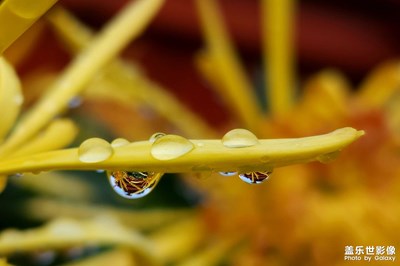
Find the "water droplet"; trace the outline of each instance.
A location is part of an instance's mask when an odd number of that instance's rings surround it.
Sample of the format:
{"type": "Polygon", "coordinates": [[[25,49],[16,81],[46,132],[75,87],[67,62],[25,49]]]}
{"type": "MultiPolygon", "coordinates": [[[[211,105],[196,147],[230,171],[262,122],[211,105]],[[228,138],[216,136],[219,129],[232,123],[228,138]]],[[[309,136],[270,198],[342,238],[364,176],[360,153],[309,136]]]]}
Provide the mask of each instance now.
{"type": "Polygon", "coordinates": [[[322,163],[329,163],[333,161],[338,158],[339,154],[340,156],[340,151],[335,151],[333,152],[321,155],[317,157],[317,160],[322,163]]]}
{"type": "Polygon", "coordinates": [[[219,172],[220,175],[225,176],[233,176],[239,174],[237,172],[233,171],[229,171],[225,172],[219,172]]]}
{"type": "Polygon", "coordinates": [[[24,99],[22,94],[18,94],[14,96],[14,100],[15,104],[20,105],[23,103],[24,99]]]}
{"type": "Polygon", "coordinates": [[[204,145],[204,143],[200,143],[202,142],[198,143],[197,144],[198,147],[203,147],[204,145]]]}
{"type": "Polygon", "coordinates": [[[239,174],[240,179],[249,184],[259,184],[263,182],[269,178],[272,173],[272,171],[266,171],[260,172],[262,171],[255,171],[257,172],[253,172],[243,173],[239,174]]]}
{"type": "Polygon", "coordinates": [[[156,132],[158,133],[154,133],[149,139],[149,142],[153,144],[156,140],[166,135],[167,134],[160,132],[156,132]]]}
{"type": "Polygon", "coordinates": [[[162,160],[168,160],[175,159],[184,155],[190,152],[194,147],[193,143],[187,139],[183,137],[176,135],[166,135],[157,139],[156,139],[152,146],[151,150],[151,154],[155,159],[162,160]]]}
{"type": "Polygon", "coordinates": [[[106,171],[103,169],[97,169],[96,172],[99,173],[103,173],[106,171]]]}
{"type": "Polygon", "coordinates": [[[68,107],[72,109],[72,108],[76,108],[80,106],[82,104],[82,100],[81,97],[75,97],[71,99],[68,103],[68,107]]]}
{"type": "Polygon", "coordinates": [[[92,139],[88,139],[82,143],[79,147],[78,152],[78,157],[81,162],[88,163],[95,163],[104,161],[111,157],[112,153],[113,155],[113,150],[111,145],[106,141],[102,139],[98,138],[90,138],[92,139]]]}
{"type": "Polygon", "coordinates": [[[111,171],[107,174],[110,183],[115,192],[121,196],[128,199],[135,199],[143,197],[149,194],[154,188],[162,176],[162,173],[137,172],[123,171],[111,171]]]}
{"type": "Polygon", "coordinates": [[[111,145],[113,148],[125,146],[131,143],[127,140],[123,138],[116,138],[118,139],[114,139],[111,143],[111,145]]]}
{"type": "Polygon", "coordinates": [[[237,148],[248,147],[253,146],[259,143],[259,142],[257,138],[253,133],[248,130],[244,129],[233,129],[225,134],[222,139],[222,142],[225,147],[232,148],[237,148]]]}

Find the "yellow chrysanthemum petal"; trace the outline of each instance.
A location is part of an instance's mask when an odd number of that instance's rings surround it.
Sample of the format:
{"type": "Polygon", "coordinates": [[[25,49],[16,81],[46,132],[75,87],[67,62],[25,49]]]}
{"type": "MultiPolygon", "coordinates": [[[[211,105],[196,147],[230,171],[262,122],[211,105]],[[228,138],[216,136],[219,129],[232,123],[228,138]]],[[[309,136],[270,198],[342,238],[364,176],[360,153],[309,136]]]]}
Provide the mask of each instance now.
{"type": "Polygon", "coordinates": [[[365,104],[367,104],[372,107],[377,107],[381,106],[390,99],[395,92],[399,90],[400,82],[400,61],[390,61],[382,64],[372,71],[372,73],[365,79],[360,88],[360,92],[357,97],[365,104]]]}
{"type": "Polygon", "coordinates": [[[0,129],[0,142],[8,132],[13,125],[19,113],[21,105],[23,101],[23,97],[21,91],[21,85],[18,77],[15,72],[13,68],[4,58],[0,57],[0,104],[2,112],[1,116],[0,129]]]}
{"type": "MultiPolygon", "coordinates": [[[[341,150],[364,134],[364,131],[358,131],[352,128],[342,128],[327,134],[317,136],[293,139],[264,139],[239,147],[226,147],[221,140],[186,140],[185,138],[172,135],[158,144],[145,141],[134,142],[128,145],[114,148],[113,154],[110,158],[94,163],[86,163],[79,160],[78,148],[54,151],[5,160],[0,163],[0,174],[10,174],[18,172],[33,172],[60,169],[110,169],[159,172],[187,172],[210,171],[260,171],[293,164],[304,163],[317,160],[324,162],[328,161],[341,150]]],[[[248,143],[247,139],[239,141],[241,145],[248,143]]]]}
{"type": "Polygon", "coordinates": [[[55,4],[57,0],[37,0],[33,1],[27,0],[4,0],[0,5],[0,25],[3,25],[0,29],[0,56],[5,49],[9,46],[24,32],[53,5],[55,4]]]}
{"type": "Polygon", "coordinates": [[[158,265],[157,255],[153,251],[151,242],[146,240],[144,237],[134,231],[125,228],[115,220],[109,217],[98,217],[98,218],[86,221],[77,221],[72,219],[60,218],[51,222],[40,228],[21,231],[10,229],[3,231],[0,235],[0,254],[5,255],[15,252],[28,252],[43,249],[59,249],[71,247],[78,245],[91,244],[95,243],[98,245],[112,245],[125,247],[131,250],[132,254],[136,254],[145,260],[147,265],[158,265]]]}
{"type": "Polygon", "coordinates": [[[72,121],[68,119],[57,119],[51,123],[51,124],[29,142],[20,148],[10,154],[10,156],[14,157],[41,152],[58,149],[62,148],[70,144],[74,139],[78,133],[78,129],[72,121]]]}
{"type": "Polygon", "coordinates": [[[290,110],[294,99],[295,80],[294,75],[294,60],[293,35],[294,0],[262,0],[263,22],[263,52],[265,67],[265,79],[267,84],[265,85],[267,98],[272,114],[276,115],[280,115],[290,110]]]}
{"type": "Polygon", "coordinates": [[[219,80],[223,86],[224,92],[221,97],[227,98],[232,110],[245,126],[257,133],[262,115],[251,85],[241,64],[230,40],[227,32],[223,25],[223,21],[216,4],[213,0],[199,0],[196,1],[202,27],[207,45],[207,51],[212,59],[210,63],[214,64],[214,69],[219,75],[219,80]]]}

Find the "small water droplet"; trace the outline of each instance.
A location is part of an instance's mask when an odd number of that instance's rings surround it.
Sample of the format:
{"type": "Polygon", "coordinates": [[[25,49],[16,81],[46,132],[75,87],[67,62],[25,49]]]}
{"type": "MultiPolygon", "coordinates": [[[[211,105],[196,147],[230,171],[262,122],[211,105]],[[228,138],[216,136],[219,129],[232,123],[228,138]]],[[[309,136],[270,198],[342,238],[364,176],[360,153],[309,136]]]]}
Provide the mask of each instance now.
{"type": "Polygon", "coordinates": [[[200,143],[202,142],[198,143],[197,144],[198,147],[203,147],[204,145],[204,143],[200,143]]]}
{"type": "Polygon", "coordinates": [[[272,171],[255,171],[257,172],[253,172],[243,173],[239,174],[240,179],[249,184],[259,184],[263,182],[269,178],[272,173],[272,171]]]}
{"type": "Polygon", "coordinates": [[[154,188],[162,176],[162,173],[137,172],[123,171],[111,171],[107,173],[109,181],[112,187],[116,193],[125,198],[130,199],[135,199],[143,197],[149,194],[154,188]]]}
{"type": "Polygon", "coordinates": [[[317,160],[322,163],[329,163],[333,161],[338,158],[339,154],[340,156],[340,151],[335,151],[333,152],[321,155],[317,157],[317,160]]]}
{"type": "Polygon", "coordinates": [[[79,107],[82,103],[82,98],[80,97],[75,97],[71,99],[68,103],[68,107],[72,109],[75,108],[79,107]]]}
{"type": "Polygon", "coordinates": [[[233,171],[229,171],[225,172],[219,172],[220,175],[225,176],[233,176],[239,174],[237,172],[233,171]]]}
{"type": "Polygon", "coordinates": [[[106,171],[103,169],[97,169],[96,172],[99,173],[103,173],[106,171]]]}
{"type": "Polygon", "coordinates": [[[113,152],[112,146],[106,141],[102,139],[98,138],[90,138],[92,139],[88,139],[82,143],[79,147],[78,152],[78,157],[81,162],[88,163],[94,163],[101,162],[106,160],[112,156],[113,152]]]}
{"type": "Polygon", "coordinates": [[[20,105],[23,103],[24,99],[23,95],[22,94],[18,94],[14,96],[14,100],[15,104],[20,105]]]}
{"type": "Polygon", "coordinates": [[[184,155],[190,152],[194,147],[193,143],[187,139],[183,137],[176,135],[166,135],[157,139],[156,139],[152,146],[151,150],[151,154],[155,159],[162,160],[168,160],[175,159],[184,155]]]}
{"type": "Polygon", "coordinates": [[[111,145],[113,148],[125,146],[131,143],[127,140],[123,138],[116,138],[118,139],[114,139],[111,143],[111,145]]]}
{"type": "Polygon", "coordinates": [[[240,129],[234,129],[228,132],[223,136],[222,141],[222,142],[225,147],[232,148],[237,148],[248,147],[253,146],[259,143],[258,139],[257,138],[253,133],[248,130],[238,128],[240,129]]]}
{"type": "Polygon", "coordinates": [[[153,144],[156,140],[166,135],[167,134],[160,132],[156,132],[158,133],[154,133],[149,139],[149,142],[153,144]]]}

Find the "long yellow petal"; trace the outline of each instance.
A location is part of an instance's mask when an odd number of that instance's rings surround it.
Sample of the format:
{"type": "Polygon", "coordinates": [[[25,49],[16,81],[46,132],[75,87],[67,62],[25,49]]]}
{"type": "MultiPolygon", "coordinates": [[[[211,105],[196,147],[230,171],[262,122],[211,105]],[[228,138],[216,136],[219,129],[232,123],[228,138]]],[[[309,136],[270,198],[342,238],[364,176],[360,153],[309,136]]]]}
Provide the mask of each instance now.
{"type": "Polygon", "coordinates": [[[273,115],[280,115],[288,111],[293,104],[295,84],[294,73],[293,23],[294,17],[294,4],[295,0],[262,0],[263,38],[263,50],[265,69],[265,79],[267,82],[265,86],[268,104],[273,115]]]}
{"type": "Polygon", "coordinates": [[[219,75],[219,80],[223,86],[224,92],[221,97],[226,97],[234,114],[238,117],[245,127],[255,132],[259,131],[258,130],[262,115],[260,107],[253,91],[250,81],[249,81],[230,40],[225,28],[224,29],[222,18],[215,1],[211,0],[196,0],[198,11],[201,20],[202,28],[207,45],[207,51],[212,59],[210,63],[214,64],[214,69],[219,75]]]}
{"type": "MultiPolygon", "coordinates": [[[[327,134],[310,137],[286,139],[260,139],[253,146],[238,148],[225,147],[221,140],[186,140],[182,137],[171,135],[167,138],[172,141],[163,141],[163,146],[153,144],[149,141],[134,142],[125,146],[115,147],[111,150],[100,149],[110,155],[104,156],[96,152],[92,155],[97,159],[104,160],[99,162],[85,162],[89,154],[85,153],[85,160],[79,161],[79,148],[60,150],[0,161],[0,175],[16,173],[45,171],[59,169],[82,169],[86,170],[107,169],[159,172],[165,173],[172,172],[231,171],[247,172],[256,171],[271,170],[272,168],[318,160],[324,162],[329,161],[341,150],[364,134],[364,131],[358,131],[352,128],[342,128],[327,134]]],[[[89,149],[86,144],[85,149],[89,149]]]]}
{"type": "Polygon", "coordinates": [[[11,128],[13,125],[19,113],[21,105],[23,101],[23,97],[21,91],[21,85],[19,79],[14,70],[12,66],[2,57],[0,57],[0,104],[2,112],[1,116],[0,127],[0,142],[11,128]]]}

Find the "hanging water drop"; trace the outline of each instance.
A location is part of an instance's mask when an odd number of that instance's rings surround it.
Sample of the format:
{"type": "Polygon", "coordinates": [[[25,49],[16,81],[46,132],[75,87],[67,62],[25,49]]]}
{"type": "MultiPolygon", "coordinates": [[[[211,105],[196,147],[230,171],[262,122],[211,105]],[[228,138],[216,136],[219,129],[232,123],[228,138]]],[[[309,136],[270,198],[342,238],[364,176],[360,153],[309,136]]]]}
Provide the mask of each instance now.
{"type": "Polygon", "coordinates": [[[269,178],[272,173],[272,171],[266,171],[260,172],[262,171],[255,171],[257,172],[253,172],[243,173],[239,174],[240,179],[245,182],[249,184],[258,184],[262,183],[269,178]]]}
{"type": "Polygon", "coordinates": [[[131,143],[127,140],[123,138],[116,138],[118,139],[114,139],[111,143],[111,145],[113,148],[125,146],[131,143]]]}
{"type": "Polygon", "coordinates": [[[156,140],[166,135],[167,134],[160,132],[156,132],[158,133],[154,133],[149,139],[149,142],[153,144],[156,140]]]}
{"type": "Polygon", "coordinates": [[[92,139],[88,139],[82,143],[79,147],[78,152],[78,157],[81,162],[88,163],[96,163],[101,162],[106,160],[112,156],[113,152],[112,146],[106,141],[102,139],[98,138],[90,138],[92,139]]]}
{"type": "Polygon", "coordinates": [[[253,133],[248,130],[244,129],[233,129],[225,134],[222,139],[222,142],[225,147],[232,148],[237,148],[248,147],[253,146],[259,143],[259,142],[257,138],[253,133]]]}
{"type": "Polygon", "coordinates": [[[155,159],[162,160],[170,160],[175,159],[184,155],[190,152],[194,147],[193,143],[187,139],[183,137],[176,135],[166,135],[156,139],[152,146],[151,150],[151,154],[155,159]]]}
{"type": "Polygon", "coordinates": [[[239,174],[237,172],[233,171],[229,171],[225,172],[219,172],[220,175],[225,176],[233,176],[239,174]]]}
{"type": "Polygon", "coordinates": [[[82,103],[82,98],[78,97],[75,97],[71,99],[68,103],[68,107],[72,109],[75,108],[79,107],[82,103]]]}
{"type": "Polygon", "coordinates": [[[123,171],[117,170],[119,171],[111,171],[107,173],[109,181],[112,187],[116,193],[125,198],[130,199],[135,199],[143,197],[149,194],[154,188],[162,176],[162,173],[144,172],[137,172],[123,171]]]}
{"type": "Polygon", "coordinates": [[[340,156],[340,151],[335,151],[333,152],[321,155],[317,157],[317,160],[322,163],[329,163],[333,161],[338,158],[339,154],[340,156]]]}

